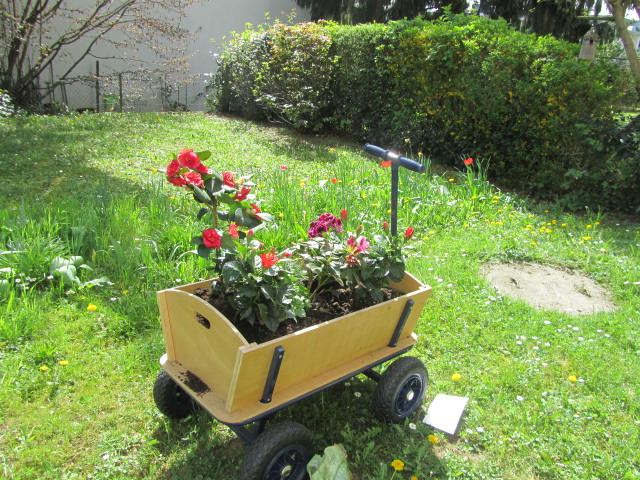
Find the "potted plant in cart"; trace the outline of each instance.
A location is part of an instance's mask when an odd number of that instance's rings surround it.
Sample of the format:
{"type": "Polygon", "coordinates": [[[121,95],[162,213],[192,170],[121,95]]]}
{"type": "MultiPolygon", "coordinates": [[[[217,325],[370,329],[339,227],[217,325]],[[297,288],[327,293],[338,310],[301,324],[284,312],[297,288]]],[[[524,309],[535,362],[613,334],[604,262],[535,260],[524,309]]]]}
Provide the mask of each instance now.
{"type": "Polygon", "coordinates": [[[159,409],[169,417],[186,417],[197,403],[250,444],[239,474],[241,479],[304,478],[305,466],[312,453],[310,433],[301,425],[289,422],[264,431],[266,420],[278,410],[313,393],[362,372],[379,382],[375,397],[376,412],[383,418],[398,423],[419,408],[428,381],[425,367],[418,359],[406,356],[395,361],[381,376],[373,368],[409,350],[417,340],[413,331],[430,289],[405,271],[401,248],[414,234],[410,227],[402,236],[396,235],[397,172],[400,165],[420,171],[420,164],[369,145],[366,150],[392,163],[392,224],[386,224],[369,239],[360,228],[350,229],[346,208],[337,216],[325,213],[309,226],[309,239],[278,252],[256,239],[273,218],[258,207],[250,178],[217,171],[203,163],[210,158],[210,152],[183,151],[170,162],[165,172],[170,183],[187,190],[200,205],[197,216],[207,225],[193,240],[199,255],[211,261],[215,275],[209,280],[157,292],[166,350],[160,361],[163,368],[154,384],[154,398],[159,409]],[[314,302],[340,292],[349,295],[360,309],[294,331],[295,322],[306,324],[314,302]],[[258,331],[280,331],[265,341],[252,334],[258,331]],[[246,427],[253,422],[257,426],[251,430],[246,427]]]}

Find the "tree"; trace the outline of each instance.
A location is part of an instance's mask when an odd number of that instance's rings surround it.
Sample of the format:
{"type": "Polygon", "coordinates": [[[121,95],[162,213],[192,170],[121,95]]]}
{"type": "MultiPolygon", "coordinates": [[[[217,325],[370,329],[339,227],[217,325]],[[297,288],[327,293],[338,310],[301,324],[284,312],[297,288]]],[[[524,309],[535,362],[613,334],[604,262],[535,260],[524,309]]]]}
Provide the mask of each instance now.
{"type": "Polygon", "coordinates": [[[38,104],[41,95],[38,86],[39,78],[46,69],[52,67],[53,61],[67,55],[64,71],[58,75],[52,87],[64,82],[85,58],[93,55],[99,42],[113,44],[113,52],[120,52],[110,57],[142,62],[147,60],[150,52],[157,58],[153,61],[158,69],[170,64],[176,67],[175,53],[180,51],[179,42],[187,37],[188,31],[179,25],[179,20],[184,14],[184,8],[197,0],[95,0],[91,2],[84,0],[0,0],[0,88],[8,91],[17,105],[24,107],[32,107],[38,104]],[[126,58],[123,52],[130,49],[132,54],[126,58]]]}
{"type": "Polygon", "coordinates": [[[613,15],[617,27],[629,62],[629,66],[636,83],[636,89],[640,94],[640,62],[637,55],[636,48],[629,33],[627,23],[625,19],[625,15],[628,9],[634,8],[640,18],[640,0],[606,0],[607,6],[613,15]]]}
{"type": "Polygon", "coordinates": [[[467,6],[467,0],[296,0],[300,7],[311,9],[311,17],[314,21],[319,19],[334,20],[342,23],[383,22],[405,18],[414,18],[420,15],[436,15],[442,12],[444,7],[449,7],[453,13],[463,13],[467,6]]]}
{"type": "Polygon", "coordinates": [[[529,30],[539,35],[545,35],[549,34],[568,41],[577,42],[590,27],[589,22],[579,17],[601,2],[601,0],[549,0],[480,0],[479,13],[484,14],[494,19],[503,18],[516,27],[523,30],[529,30]]]}

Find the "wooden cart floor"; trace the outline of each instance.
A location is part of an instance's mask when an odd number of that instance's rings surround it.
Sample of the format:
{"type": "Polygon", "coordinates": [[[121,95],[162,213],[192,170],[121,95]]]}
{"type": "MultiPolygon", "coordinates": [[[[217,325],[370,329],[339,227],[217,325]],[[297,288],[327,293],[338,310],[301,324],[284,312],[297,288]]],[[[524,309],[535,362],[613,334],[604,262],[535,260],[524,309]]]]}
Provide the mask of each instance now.
{"type": "Polygon", "coordinates": [[[244,425],[284,407],[342,379],[346,379],[371,367],[401,354],[411,348],[417,339],[413,333],[411,336],[400,340],[395,347],[384,347],[351,360],[312,378],[307,378],[284,390],[279,390],[277,384],[270,403],[262,403],[259,398],[244,404],[230,412],[225,409],[225,398],[212,389],[206,388],[198,388],[198,392],[194,391],[185,380],[189,378],[191,374],[185,366],[176,361],[169,361],[166,354],[161,357],[160,364],[165,371],[206,410],[220,422],[232,425],[244,425]]]}

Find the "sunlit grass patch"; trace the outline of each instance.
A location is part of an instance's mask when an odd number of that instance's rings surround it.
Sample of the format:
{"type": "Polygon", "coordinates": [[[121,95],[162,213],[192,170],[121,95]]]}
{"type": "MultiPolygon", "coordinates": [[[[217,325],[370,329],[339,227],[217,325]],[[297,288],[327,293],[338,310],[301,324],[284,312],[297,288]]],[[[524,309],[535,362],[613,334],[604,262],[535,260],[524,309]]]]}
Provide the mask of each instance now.
{"type": "MultiPolygon", "coordinates": [[[[162,171],[173,154],[184,148],[213,151],[215,165],[238,174],[252,174],[265,210],[275,215],[277,227],[262,233],[260,240],[279,249],[306,237],[309,222],[321,214],[348,209],[350,221],[377,228],[389,219],[390,171],[354,145],[320,137],[296,138],[283,130],[199,114],[171,115],[152,114],[10,119],[2,125],[0,163],[8,174],[0,192],[7,200],[0,208],[1,269],[0,300],[0,472],[10,479],[53,478],[234,478],[244,448],[229,430],[204,413],[177,423],[162,417],[153,404],[151,389],[164,348],[155,296],[157,290],[209,277],[208,266],[192,252],[191,237],[200,226],[192,217],[190,194],[168,185],[162,171]],[[47,275],[51,257],[80,255],[93,270],[78,272],[81,280],[106,276],[109,283],[73,287],[47,275]],[[22,183],[15,166],[18,157],[43,167],[36,182],[22,183]]],[[[357,376],[347,387],[327,390],[279,413],[275,419],[292,418],[313,430],[319,449],[336,442],[344,444],[355,478],[388,479],[396,471],[396,478],[636,478],[639,474],[638,345],[640,300],[640,226],[601,213],[574,215],[532,204],[469,173],[461,158],[459,169],[423,174],[400,172],[399,229],[416,228],[408,254],[408,270],[434,289],[416,330],[419,341],[411,353],[425,362],[430,376],[427,403],[441,392],[470,398],[458,435],[453,438],[421,423],[420,415],[401,426],[388,426],[371,419],[372,381],[357,376]],[[610,291],[619,310],[577,317],[555,311],[539,310],[497,291],[483,275],[483,265],[502,262],[530,262],[578,271],[610,291]],[[403,470],[392,469],[393,460],[403,461],[403,470]]]]}

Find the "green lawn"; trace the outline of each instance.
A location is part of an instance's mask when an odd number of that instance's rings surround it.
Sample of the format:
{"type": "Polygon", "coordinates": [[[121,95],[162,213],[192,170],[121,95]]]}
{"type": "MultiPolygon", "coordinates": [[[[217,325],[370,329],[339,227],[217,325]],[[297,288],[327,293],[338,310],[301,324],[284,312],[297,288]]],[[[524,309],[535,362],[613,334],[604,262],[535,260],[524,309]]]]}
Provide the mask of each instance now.
{"type": "MultiPolygon", "coordinates": [[[[253,174],[264,209],[275,216],[278,226],[260,234],[265,244],[280,248],[304,237],[308,223],[322,213],[348,208],[350,217],[368,226],[388,220],[389,174],[358,146],[336,138],[298,136],[284,130],[242,121],[196,114],[106,114],[62,117],[26,117],[0,120],[0,164],[2,168],[0,220],[0,291],[0,477],[10,479],[233,479],[245,448],[230,430],[203,412],[182,421],[167,420],[156,410],[151,393],[164,347],[155,298],[157,290],[207,277],[206,265],[190,251],[190,239],[197,230],[193,202],[158,173],[180,149],[212,150],[211,164],[222,170],[253,174]],[[77,271],[82,282],[107,276],[109,283],[75,288],[48,276],[52,258],[80,255],[91,268],[77,271]]],[[[411,354],[423,360],[431,376],[424,407],[439,393],[466,396],[470,399],[458,436],[449,436],[420,423],[422,414],[401,427],[379,423],[372,415],[371,400],[375,383],[359,376],[343,387],[327,390],[280,412],[273,421],[291,419],[306,425],[314,434],[318,451],[335,442],[345,445],[354,479],[390,479],[394,458],[406,463],[393,479],[463,478],[468,479],[640,479],[640,333],[640,225],[605,214],[569,215],[549,205],[537,205],[477,180],[467,184],[461,160],[460,171],[421,175],[401,172],[399,228],[414,227],[417,231],[408,263],[409,270],[434,290],[418,326],[419,341],[411,354]],[[615,312],[576,317],[552,311],[542,311],[500,295],[479,273],[483,265],[496,262],[537,262],[585,273],[610,291],[619,308],[615,312]]],[[[408,142],[406,154],[420,158],[408,142]]]]}

